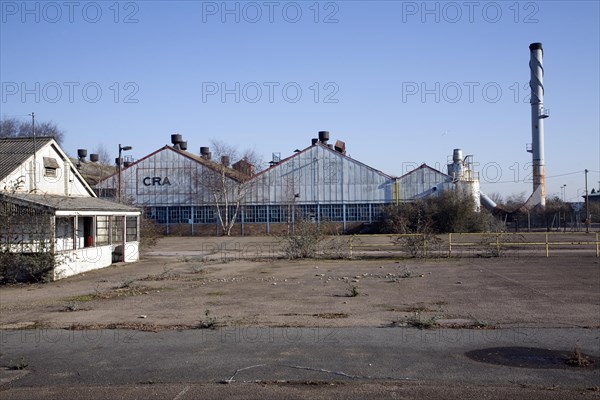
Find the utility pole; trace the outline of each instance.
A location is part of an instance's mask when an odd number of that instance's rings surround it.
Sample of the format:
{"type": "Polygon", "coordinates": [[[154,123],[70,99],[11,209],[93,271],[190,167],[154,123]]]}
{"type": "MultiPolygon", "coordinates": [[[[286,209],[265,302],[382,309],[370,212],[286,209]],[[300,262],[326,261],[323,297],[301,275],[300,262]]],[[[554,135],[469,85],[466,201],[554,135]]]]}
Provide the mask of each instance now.
{"type": "Polygon", "coordinates": [[[121,203],[121,183],[122,177],[121,179],[122,167],[123,160],[122,157],[122,152],[132,150],[132,146],[123,146],[119,144],[118,158],[116,160],[118,167],[118,202],[121,203]]]}
{"type": "Polygon", "coordinates": [[[37,160],[36,156],[37,150],[36,146],[35,125],[35,113],[33,112],[30,114],[32,118],[32,126],[33,148],[33,192],[35,193],[37,190],[37,176],[36,172],[37,168],[37,160]]]}
{"type": "Polygon", "coordinates": [[[586,196],[585,200],[586,214],[586,233],[589,233],[590,222],[589,204],[588,183],[588,169],[585,169],[585,190],[586,196]]]}

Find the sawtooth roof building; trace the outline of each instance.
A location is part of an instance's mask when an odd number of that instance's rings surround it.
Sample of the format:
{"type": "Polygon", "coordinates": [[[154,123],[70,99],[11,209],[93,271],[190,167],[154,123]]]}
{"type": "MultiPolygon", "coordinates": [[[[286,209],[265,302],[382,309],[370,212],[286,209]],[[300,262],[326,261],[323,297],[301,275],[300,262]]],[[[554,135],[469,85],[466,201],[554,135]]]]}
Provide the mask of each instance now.
{"type": "MultiPolygon", "coordinates": [[[[96,185],[96,190],[101,197],[117,198],[120,185],[122,197],[146,210],[147,216],[164,225],[168,234],[196,235],[201,234],[220,234],[220,214],[226,207],[229,216],[236,215],[236,224],[231,234],[268,234],[286,230],[299,219],[334,224],[341,231],[358,230],[378,220],[385,205],[413,200],[453,189],[459,181],[473,187],[475,178],[465,183],[463,178],[466,168],[452,170],[452,176],[423,165],[397,179],[346,155],[345,143],[338,141],[334,145],[328,144],[329,132],[319,132],[319,139],[313,139],[310,146],[282,159],[275,155],[269,168],[256,173],[241,160],[230,166],[228,156],[214,162],[207,147],[202,147],[199,156],[187,151],[187,142],[177,142],[163,147],[123,168],[121,172],[108,177],[96,185]],[[220,179],[222,184],[217,191],[214,183],[220,179]]],[[[478,179],[473,194],[479,200],[478,179]]]]}

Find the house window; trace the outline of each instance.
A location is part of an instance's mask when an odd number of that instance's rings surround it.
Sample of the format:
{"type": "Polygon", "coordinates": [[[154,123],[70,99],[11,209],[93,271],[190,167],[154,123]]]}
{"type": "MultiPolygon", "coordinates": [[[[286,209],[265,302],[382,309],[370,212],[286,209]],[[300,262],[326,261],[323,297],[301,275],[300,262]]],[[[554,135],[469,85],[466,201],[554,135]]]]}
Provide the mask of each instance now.
{"type": "Polygon", "coordinates": [[[109,245],[109,216],[97,216],[96,225],[96,246],[109,245]]]}
{"type": "Polygon", "coordinates": [[[126,220],[126,241],[129,242],[136,241],[138,240],[137,229],[138,231],[137,221],[137,217],[133,216],[134,217],[127,217],[126,220]]]}
{"type": "Polygon", "coordinates": [[[125,217],[119,216],[113,216],[111,217],[112,233],[112,243],[115,244],[120,244],[123,240],[123,218],[125,217]]]}
{"type": "Polygon", "coordinates": [[[57,170],[59,167],[59,165],[56,159],[52,157],[43,157],[44,171],[44,176],[49,177],[56,177],[57,175],[57,170]]]}
{"type": "Polygon", "coordinates": [[[53,168],[45,167],[45,169],[44,176],[49,177],[56,177],[57,173],[57,170],[53,168]]]}
{"type": "Polygon", "coordinates": [[[74,221],[73,217],[56,217],[55,224],[55,229],[56,251],[65,251],[74,249],[74,227],[73,225],[74,221]]]}

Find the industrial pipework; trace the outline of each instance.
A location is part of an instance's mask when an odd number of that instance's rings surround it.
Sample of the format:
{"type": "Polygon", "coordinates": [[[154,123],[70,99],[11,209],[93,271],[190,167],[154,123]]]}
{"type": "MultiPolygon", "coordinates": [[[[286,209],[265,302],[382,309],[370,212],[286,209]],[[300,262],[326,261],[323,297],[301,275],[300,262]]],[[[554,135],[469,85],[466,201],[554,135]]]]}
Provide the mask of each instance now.
{"type": "Polygon", "coordinates": [[[533,193],[530,199],[532,206],[540,206],[545,207],[546,201],[546,195],[544,163],[544,119],[548,117],[548,114],[544,107],[544,90],[543,81],[544,71],[542,63],[543,53],[542,43],[533,43],[529,45],[530,53],[530,66],[531,110],[532,140],[531,149],[527,151],[532,152],[533,184],[533,193]]]}

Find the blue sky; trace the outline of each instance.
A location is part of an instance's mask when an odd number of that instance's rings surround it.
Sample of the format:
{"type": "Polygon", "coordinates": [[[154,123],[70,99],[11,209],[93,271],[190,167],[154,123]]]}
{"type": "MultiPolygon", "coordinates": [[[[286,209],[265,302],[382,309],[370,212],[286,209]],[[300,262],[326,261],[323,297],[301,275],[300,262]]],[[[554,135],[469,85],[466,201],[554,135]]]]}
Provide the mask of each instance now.
{"type": "Polygon", "coordinates": [[[79,147],[92,151],[101,143],[115,154],[119,142],[135,147],[131,154],[137,159],[169,143],[171,133],[181,133],[194,153],[214,139],[257,150],[267,162],[274,151],[289,156],[294,149],[308,146],[319,130],[329,130],[333,139],[345,140],[349,155],[389,174],[400,175],[423,162],[442,169],[455,147],[475,156],[484,192],[529,193],[530,154],[525,151],[525,144],[531,142],[529,92],[529,43],[544,43],[545,103],[551,115],[546,121],[546,169],[548,195],[561,195],[561,186],[566,184],[566,199],[574,202],[584,189],[584,168],[590,169],[589,185],[598,189],[600,177],[600,14],[598,1],[450,2],[370,1],[226,2],[177,1],[105,2],[1,2],[0,54],[1,116],[24,118],[34,110],[39,121],[53,121],[66,131],[65,150],[74,155],[79,147]]]}

